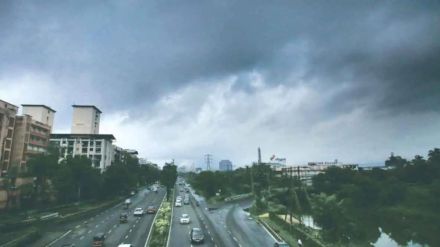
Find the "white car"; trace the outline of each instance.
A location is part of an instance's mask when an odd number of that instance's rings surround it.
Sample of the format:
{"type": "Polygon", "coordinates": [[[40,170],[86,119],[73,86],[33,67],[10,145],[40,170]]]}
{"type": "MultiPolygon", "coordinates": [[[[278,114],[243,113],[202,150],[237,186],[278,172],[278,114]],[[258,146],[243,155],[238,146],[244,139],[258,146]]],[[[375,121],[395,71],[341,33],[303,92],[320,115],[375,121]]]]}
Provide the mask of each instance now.
{"type": "Polygon", "coordinates": [[[180,224],[189,224],[190,222],[190,218],[188,214],[182,214],[182,216],[180,218],[180,224]]]}
{"type": "Polygon", "coordinates": [[[175,206],[177,207],[181,207],[182,206],[182,202],[179,200],[175,202],[175,206]]]}
{"type": "Polygon", "coordinates": [[[141,208],[136,208],[134,211],[134,216],[142,216],[144,214],[144,210],[141,208]]]}

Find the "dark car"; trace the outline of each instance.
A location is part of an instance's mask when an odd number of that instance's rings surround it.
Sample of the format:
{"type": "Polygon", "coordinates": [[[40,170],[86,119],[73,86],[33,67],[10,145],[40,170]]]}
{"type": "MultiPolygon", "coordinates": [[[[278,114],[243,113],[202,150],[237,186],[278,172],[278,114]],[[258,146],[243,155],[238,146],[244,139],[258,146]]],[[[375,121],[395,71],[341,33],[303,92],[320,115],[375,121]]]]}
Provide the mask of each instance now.
{"type": "Polygon", "coordinates": [[[190,203],[189,198],[185,198],[183,202],[186,206],[187,205],[190,203]]]}
{"type": "Polygon", "coordinates": [[[105,238],[105,234],[103,233],[99,233],[97,234],[93,237],[93,241],[92,246],[95,247],[101,247],[105,246],[104,244],[105,238]]]}
{"type": "Polygon", "coordinates": [[[147,214],[155,214],[156,212],[156,208],[153,206],[148,206],[147,210],[147,214]]]}
{"type": "Polygon", "coordinates": [[[125,213],[121,213],[119,219],[120,219],[120,223],[124,223],[128,222],[128,214],[124,212],[125,213]]]}
{"type": "Polygon", "coordinates": [[[274,243],[274,247],[290,247],[286,242],[282,241],[280,242],[278,242],[274,243]]]}
{"type": "Polygon", "coordinates": [[[204,241],[204,234],[200,228],[192,228],[190,234],[191,243],[203,243],[204,241]]]}

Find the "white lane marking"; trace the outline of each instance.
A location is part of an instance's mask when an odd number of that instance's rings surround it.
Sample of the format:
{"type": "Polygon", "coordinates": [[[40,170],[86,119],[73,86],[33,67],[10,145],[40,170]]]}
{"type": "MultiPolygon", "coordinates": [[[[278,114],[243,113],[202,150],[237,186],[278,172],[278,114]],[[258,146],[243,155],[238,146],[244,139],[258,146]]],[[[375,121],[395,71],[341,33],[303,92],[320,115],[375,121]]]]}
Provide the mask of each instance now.
{"type": "Polygon", "coordinates": [[[80,227],[80,225],[78,225],[74,227],[76,228],[76,229],[80,227]]]}
{"type": "Polygon", "coordinates": [[[132,232],[132,229],[130,229],[129,232],[132,232]]]}
{"type": "Polygon", "coordinates": [[[61,236],[57,239],[56,239],[47,245],[46,247],[52,246],[52,245],[66,236],[71,232],[73,231],[71,230],[69,230],[66,232],[61,236]]]}
{"type": "Polygon", "coordinates": [[[116,228],[118,226],[116,224],[112,227],[116,228]]]}
{"type": "Polygon", "coordinates": [[[84,239],[84,238],[83,234],[80,238],[80,240],[84,239]]]}
{"type": "Polygon", "coordinates": [[[128,237],[128,235],[126,235],[125,238],[126,240],[128,237]]]}
{"type": "Polygon", "coordinates": [[[93,230],[89,230],[88,233],[90,234],[92,231],[93,230]]]}
{"type": "Polygon", "coordinates": [[[98,224],[94,227],[97,228],[98,228],[99,224],[98,224]]]}
{"type": "Polygon", "coordinates": [[[108,232],[109,235],[112,231],[111,228],[108,232]]]}

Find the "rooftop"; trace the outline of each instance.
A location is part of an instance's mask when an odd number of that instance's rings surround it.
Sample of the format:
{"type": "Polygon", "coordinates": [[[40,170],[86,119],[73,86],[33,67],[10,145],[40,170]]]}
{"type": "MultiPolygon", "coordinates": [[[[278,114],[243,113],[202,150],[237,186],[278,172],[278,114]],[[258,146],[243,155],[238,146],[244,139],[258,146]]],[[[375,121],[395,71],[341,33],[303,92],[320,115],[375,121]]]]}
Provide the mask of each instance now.
{"type": "Polygon", "coordinates": [[[56,111],[53,109],[45,105],[39,104],[23,104],[20,106],[25,107],[42,107],[47,109],[55,113],[56,111]]]}
{"type": "Polygon", "coordinates": [[[103,139],[116,140],[116,138],[111,134],[80,134],[62,133],[54,133],[56,134],[51,134],[51,139],[64,138],[84,138],[99,139],[103,139]]]}
{"type": "Polygon", "coordinates": [[[103,112],[96,107],[97,106],[91,105],[72,105],[72,107],[77,108],[93,108],[100,113],[101,113],[103,112]]]}

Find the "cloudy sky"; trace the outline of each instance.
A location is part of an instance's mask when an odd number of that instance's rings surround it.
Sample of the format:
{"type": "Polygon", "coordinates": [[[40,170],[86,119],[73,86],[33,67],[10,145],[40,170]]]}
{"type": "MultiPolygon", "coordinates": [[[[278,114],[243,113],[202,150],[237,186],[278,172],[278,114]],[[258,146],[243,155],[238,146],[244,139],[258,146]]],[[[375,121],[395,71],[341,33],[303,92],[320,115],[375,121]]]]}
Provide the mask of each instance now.
{"type": "Polygon", "coordinates": [[[228,0],[180,1],[111,0],[106,1],[11,1],[0,1],[0,98],[14,104],[46,104],[56,110],[55,132],[69,132],[73,104],[94,104],[103,111],[101,133],[114,133],[118,145],[139,150],[142,156],[154,161],[162,161],[174,158],[181,164],[201,164],[204,154],[212,153],[215,161],[229,158],[236,165],[248,164],[256,159],[257,147],[261,146],[265,161],[273,154],[287,158],[288,163],[301,163],[309,161],[331,161],[337,158],[343,162],[371,163],[382,162],[392,152],[410,158],[417,154],[426,155],[428,149],[440,146],[440,1],[270,1],[264,0],[240,1],[228,0]]]}

